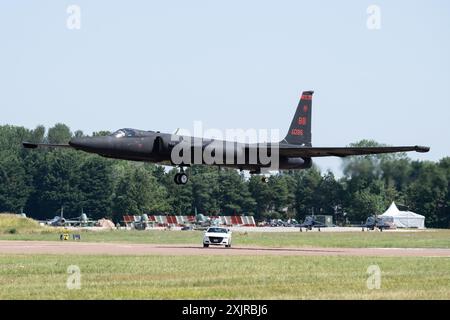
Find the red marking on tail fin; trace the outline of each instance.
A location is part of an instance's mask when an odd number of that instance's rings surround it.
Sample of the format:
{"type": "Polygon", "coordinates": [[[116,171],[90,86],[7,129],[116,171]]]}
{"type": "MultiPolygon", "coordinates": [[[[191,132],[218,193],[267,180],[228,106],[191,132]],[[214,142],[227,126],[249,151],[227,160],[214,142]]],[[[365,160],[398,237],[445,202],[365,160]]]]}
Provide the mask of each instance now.
{"type": "Polygon", "coordinates": [[[305,117],[299,117],[298,120],[298,124],[301,125],[306,125],[307,121],[307,118],[305,117]]]}
{"type": "Polygon", "coordinates": [[[291,135],[298,136],[303,136],[304,132],[303,129],[292,129],[291,131],[291,135]]]}

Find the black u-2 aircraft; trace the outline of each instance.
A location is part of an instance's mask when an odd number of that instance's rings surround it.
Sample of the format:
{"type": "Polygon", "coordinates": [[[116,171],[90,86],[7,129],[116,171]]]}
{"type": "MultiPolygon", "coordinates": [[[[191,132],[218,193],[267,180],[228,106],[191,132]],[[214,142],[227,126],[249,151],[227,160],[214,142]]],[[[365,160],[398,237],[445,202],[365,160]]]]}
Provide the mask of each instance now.
{"type": "Polygon", "coordinates": [[[175,184],[186,184],[189,179],[182,168],[197,164],[214,165],[234,168],[242,170],[249,170],[251,174],[260,174],[262,169],[281,170],[306,169],[312,167],[312,158],[329,156],[344,157],[354,155],[363,155],[411,151],[428,152],[430,147],[414,146],[382,147],[312,147],[311,140],[311,113],[313,91],[304,91],[301,96],[298,106],[286,137],[278,143],[243,143],[212,139],[197,138],[157,132],[132,129],[121,129],[108,136],[73,138],[66,144],[51,144],[23,142],[24,148],[51,147],[64,147],[98,154],[104,157],[137,161],[144,161],[180,167],[181,171],[175,176],[175,184]]]}

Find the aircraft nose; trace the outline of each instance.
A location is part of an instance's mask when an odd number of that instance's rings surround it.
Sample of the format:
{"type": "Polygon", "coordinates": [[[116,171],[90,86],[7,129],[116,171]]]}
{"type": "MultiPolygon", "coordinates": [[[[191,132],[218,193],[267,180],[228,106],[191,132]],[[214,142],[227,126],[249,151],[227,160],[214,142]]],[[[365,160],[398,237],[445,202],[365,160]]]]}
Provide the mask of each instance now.
{"type": "Polygon", "coordinates": [[[96,152],[103,151],[108,145],[107,141],[105,141],[105,137],[88,137],[86,138],[73,138],[69,141],[69,145],[76,149],[85,151],[90,152],[96,152]]]}

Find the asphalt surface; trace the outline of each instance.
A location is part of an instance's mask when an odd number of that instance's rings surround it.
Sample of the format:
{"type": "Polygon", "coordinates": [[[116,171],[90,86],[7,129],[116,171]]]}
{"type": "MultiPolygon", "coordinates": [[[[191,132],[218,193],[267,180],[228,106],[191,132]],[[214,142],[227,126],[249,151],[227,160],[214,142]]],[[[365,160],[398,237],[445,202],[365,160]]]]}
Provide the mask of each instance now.
{"type": "Polygon", "coordinates": [[[71,241],[64,242],[38,241],[0,241],[0,254],[45,254],[68,255],[155,255],[200,256],[204,255],[208,256],[215,255],[229,256],[233,255],[238,256],[261,255],[286,256],[358,256],[413,257],[450,257],[450,249],[420,248],[321,248],[313,247],[291,248],[278,248],[237,246],[232,248],[216,247],[203,248],[201,245],[169,245],[147,244],[127,244],[105,243],[87,243],[71,241]]]}

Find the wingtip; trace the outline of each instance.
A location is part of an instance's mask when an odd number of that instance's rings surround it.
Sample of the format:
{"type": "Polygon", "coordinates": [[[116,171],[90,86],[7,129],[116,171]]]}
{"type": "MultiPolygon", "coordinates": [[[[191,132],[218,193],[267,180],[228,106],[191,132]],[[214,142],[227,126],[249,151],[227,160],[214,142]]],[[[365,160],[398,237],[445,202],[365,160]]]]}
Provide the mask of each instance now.
{"type": "Polygon", "coordinates": [[[415,146],[415,151],[423,153],[429,152],[430,148],[431,147],[423,146],[415,146]]]}

